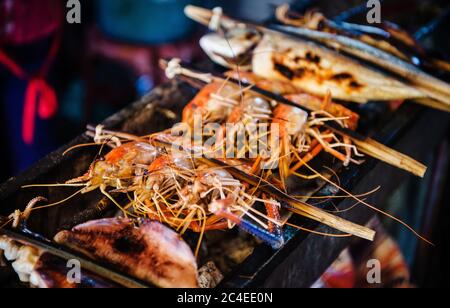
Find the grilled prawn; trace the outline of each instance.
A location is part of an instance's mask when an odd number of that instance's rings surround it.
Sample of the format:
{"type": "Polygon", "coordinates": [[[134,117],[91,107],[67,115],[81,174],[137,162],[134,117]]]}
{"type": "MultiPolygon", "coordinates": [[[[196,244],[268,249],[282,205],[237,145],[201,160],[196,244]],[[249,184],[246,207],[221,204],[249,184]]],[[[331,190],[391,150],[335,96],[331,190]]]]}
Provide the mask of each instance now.
{"type": "Polygon", "coordinates": [[[68,181],[67,184],[86,183],[86,187],[83,191],[83,193],[91,191],[100,188],[103,190],[109,187],[113,187],[117,189],[122,189],[133,184],[137,177],[141,176],[143,168],[145,168],[159,156],[158,149],[148,143],[142,142],[128,142],[112,150],[102,159],[95,161],[90,167],[88,172],[84,175],[78,178],[68,181]]]}

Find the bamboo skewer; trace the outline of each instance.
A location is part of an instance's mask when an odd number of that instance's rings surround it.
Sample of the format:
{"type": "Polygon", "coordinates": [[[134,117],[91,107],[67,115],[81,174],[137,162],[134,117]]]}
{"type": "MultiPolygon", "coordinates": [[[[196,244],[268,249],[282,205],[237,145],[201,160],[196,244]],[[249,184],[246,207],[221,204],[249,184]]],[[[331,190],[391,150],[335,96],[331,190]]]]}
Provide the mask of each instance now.
{"type": "MultiPolygon", "coordinates": [[[[364,137],[351,130],[342,127],[333,122],[325,123],[325,126],[340,135],[350,137],[358,148],[365,154],[420,177],[424,177],[427,170],[426,166],[412,158],[390,148],[370,138],[364,137]]],[[[262,96],[280,103],[290,105],[309,112],[316,110],[309,110],[304,107],[283,97],[259,88],[256,86],[244,83],[228,78],[221,77],[208,73],[203,73],[192,70],[182,66],[179,61],[175,59],[175,63],[179,64],[174,70],[169,73],[173,75],[172,77],[179,75],[200,80],[206,83],[210,83],[215,81],[223,83],[227,82],[235,87],[242,86],[249,89],[248,91],[252,92],[257,95],[262,96]]],[[[168,69],[170,63],[161,59],[160,64],[163,69],[168,69]]]]}
{"type": "Polygon", "coordinates": [[[423,98],[417,98],[419,99],[414,99],[412,102],[431,108],[446,112],[450,112],[450,105],[444,104],[443,104],[440,102],[433,99],[423,98]]]}
{"type": "Polygon", "coordinates": [[[372,139],[368,138],[363,141],[350,137],[352,141],[362,153],[385,162],[391,165],[395,166],[399,168],[407,171],[419,177],[423,178],[426,172],[427,167],[406,155],[398,152],[372,139]]]}

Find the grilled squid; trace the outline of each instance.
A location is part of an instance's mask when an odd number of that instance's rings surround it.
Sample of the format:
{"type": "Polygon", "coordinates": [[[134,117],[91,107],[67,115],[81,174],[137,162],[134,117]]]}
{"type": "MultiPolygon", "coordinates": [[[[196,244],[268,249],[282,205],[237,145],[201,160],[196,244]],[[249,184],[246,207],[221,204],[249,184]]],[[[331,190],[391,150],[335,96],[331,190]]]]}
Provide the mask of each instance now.
{"type": "Polygon", "coordinates": [[[115,218],[92,221],[78,226],[69,231],[62,231],[55,236],[55,241],[82,253],[94,259],[108,263],[126,273],[139,279],[163,288],[193,288],[198,287],[197,270],[197,264],[194,256],[189,246],[173,231],[157,222],[143,219],[137,227],[134,221],[124,218],[115,218]]]}

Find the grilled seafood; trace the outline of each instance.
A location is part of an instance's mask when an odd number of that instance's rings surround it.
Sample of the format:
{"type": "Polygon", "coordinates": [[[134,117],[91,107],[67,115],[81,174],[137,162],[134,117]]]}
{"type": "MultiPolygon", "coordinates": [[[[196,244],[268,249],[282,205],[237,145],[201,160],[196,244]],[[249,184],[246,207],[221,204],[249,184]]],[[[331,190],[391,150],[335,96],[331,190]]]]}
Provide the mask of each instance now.
{"type": "MultiPolygon", "coordinates": [[[[273,123],[277,123],[280,128],[280,177],[284,183],[291,174],[296,174],[296,171],[309,162],[323,150],[343,162],[344,166],[348,166],[350,162],[358,164],[361,163],[353,158],[353,150],[356,156],[362,156],[348,138],[344,136],[341,141],[339,136],[328,130],[321,129],[321,125],[327,121],[334,121],[345,127],[355,129],[357,125],[357,115],[351,116],[338,116],[339,113],[352,114],[352,112],[341,106],[340,108],[326,107],[326,102],[319,111],[313,112],[309,119],[306,112],[299,108],[285,105],[281,105],[277,106],[274,112],[274,118],[273,123]],[[301,161],[294,161],[292,151],[304,156],[301,161]],[[289,169],[294,162],[297,164],[290,170],[289,169]],[[343,149],[344,153],[338,151],[339,148],[343,149]]],[[[298,101],[302,101],[306,98],[300,95],[293,98],[298,101]]],[[[310,99],[307,95],[306,100],[310,99]]]]}
{"type": "Polygon", "coordinates": [[[330,90],[333,98],[363,103],[372,100],[389,100],[425,97],[421,92],[381,73],[369,69],[356,62],[334,52],[308,42],[290,39],[277,35],[265,36],[255,51],[253,59],[253,72],[258,75],[269,79],[288,80],[298,88],[323,97],[330,90]]]}
{"type": "MultiPolygon", "coordinates": [[[[254,218],[259,215],[264,219],[268,219],[265,215],[253,209],[253,204],[259,200],[255,196],[251,196],[245,192],[246,187],[240,181],[235,179],[226,169],[214,168],[196,161],[184,159],[185,167],[180,168],[173,164],[171,156],[167,156],[164,160],[155,160],[159,165],[158,169],[150,166],[148,178],[158,177],[157,188],[153,183],[135,191],[133,206],[135,213],[166,223],[183,234],[188,229],[201,234],[200,241],[204,231],[230,229],[236,224],[241,227],[241,222],[227,221],[227,217],[216,215],[211,205],[222,200],[227,200],[227,211],[236,214],[240,217],[244,215],[254,218]],[[171,184],[161,185],[168,182],[171,184]]],[[[246,220],[241,219],[244,225],[246,220]]],[[[198,253],[199,245],[195,253],[198,253]]],[[[279,220],[274,222],[280,224],[279,220]]]]}
{"type": "MultiPolygon", "coordinates": [[[[227,125],[232,124],[241,124],[246,125],[251,124],[270,123],[279,127],[279,136],[281,140],[279,150],[280,176],[283,188],[285,188],[284,184],[288,176],[296,171],[303,165],[313,158],[323,149],[343,162],[346,167],[350,162],[357,163],[360,162],[352,158],[352,149],[356,155],[360,156],[356,148],[346,136],[341,139],[332,132],[328,131],[321,132],[321,126],[328,121],[333,121],[343,127],[353,130],[357,128],[359,116],[341,105],[332,102],[329,95],[323,100],[308,94],[301,93],[288,82],[278,81],[272,86],[268,80],[249,72],[242,73],[237,71],[227,73],[228,77],[251,83],[270,91],[274,88],[277,92],[286,93],[297,93],[285,96],[290,100],[307,109],[313,111],[310,116],[303,110],[299,108],[280,104],[273,109],[271,104],[263,98],[255,96],[244,90],[239,104],[235,107],[226,121],[227,125]],[[297,162],[296,168],[289,172],[289,167],[293,162],[291,155],[292,149],[302,155],[311,150],[304,163],[297,162]],[[343,149],[345,154],[338,151],[339,147],[343,149]]],[[[228,129],[227,134],[231,134],[228,129]]],[[[259,145],[255,143],[254,147],[259,145]]]]}
{"type": "MultiPolygon", "coordinates": [[[[341,142],[338,137],[329,132],[327,138],[338,142],[332,146],[322,137],[317,126],[321,126],[325,121],[334,121],[343,127],[355,130],[358,124],[359,116],[341,105],[334,103],[329,99],[322,100],[311,95],[299,93],[288,82],[278,81],[272,86],[268,80],[257,76],[253,73],[245,72],[242,76],[240,71],[228,72],[229,77],[247,82],[252,81],[252,83],[272,92],[274,87],[276,91],[284,93],[298,93],[286,96],[287,98],[301,106],[314,111],[310,118],[302,109],[284,105],[279,105],[272,111],[272,105],[263,98],[255,96],[244,90],[242,94],[240,103],[236,102],[237,106],[232,110],[226,122],[228,124],[241,124],[246,125],[251,124],[270,123],[279,125],[281,142],[280,149],[280,161],[283,166],[280,171],[282,183],[290,173],[283,171],[289,167],[291,160],[289,154],[291,150],[290,143],[295,144],[295,148],[301,153],[311,150],[315,150],[316,156],[320,149],[324,149],[343,161],[345,165],[356,161],[351,158],[351,148],[355,149],[347,137],[341,142]],[[345,148],[345,155],[332,148],[338,146],[345,148]],[[314,144],[311,149],[312,138],[319,144],[314,144]]],[[[232,135],[236,132],[231,130],[232,135]]],[[[257,147],[258,143],[252,146],[257,147]]],[[[240,126],[235,126],[237,130],[240,126]]],[[[246,145],[248,149],[251,145],[246,145]]]]}
{"type": "Polygon", "coordinates": [[[104,159],[96,161],[91,165],[89,171],[84,175],[78,178],[68,181],[67,184],[86,183],[86,188],[81,192],[85,193],[99,188],[103,190],[107,187],[114,187],[120,189],[131,184],[137,175],[137,170],[144,168],[157,158],[159,154],[158,150],[149,143],[141,142],[128,142],[114,149],[105,156],[104,159]]]}
{"type": "MultiPolygon", "coordinates": [[[[427,97],[424,93],[382,73],[368,68],[353,60],[316,44],[298,39],[292,39],[275,33],[271,33],[264,36],[253,52],[252,61],[252,71],[257,75],[268,79],[285,81],[289,81],[299,89],[322,97],[326,95],[327,91],[331,91],[333,98],[363,103],[372,100],[388,100],[422,98],[427,97]]],[[[204,39],[204,47],[209,36],[217,38],[218,34],[208,34],[204,39]]]]}
{"type": "MultiPolygon", "coordinates": [[[[203,87],[198,94],[183,110],[183,121],[194,133],[200,131],[202,134],[201,139],[205,137],[210,138],[213,130],[215,132],[214,141],[208,149],[205,144],[201,150],[219,157],[221,157],[225,154],[230,154],[229,149],[224,151],[226,142],[232,142],[235,135],[240,133],[249,134],[248,130],[254,131],[260,123],[269,123],[272,117],[272,107],[269,101],[259,96],[251,94],[247,90],[234,87],[229,83],[225,82],[214,82],[203,87]],[[220,126],[212,129],[212,131],[208,131],[208,124],[216,124],[220,126]]],[[[237,156],[242,157],[246,155],[250,156],[249,152],[254,153],[259,141],[251,145],[247,143],[242,146],[243,151],[238,150],[237,156]]],[[[189,145],[193,150],[197,145],[189,145]]]]}
{"type": "MultiPolygon", "coordinates": [[[[249,33],[260,32],[260,40],[256,47],[251,48],[251,66],[254,73],[266,78],[280,80],[289,80],[297,87],[307,92],[324,97],[329,90],[333,98],[362,103],[372,100],[382,101],[412,99],[429,106],[445,110],[450,110],[449,85],[425,73],[413,65],[383,50],[357,40],[329,33],[300,28],[296,31],[291,31],[295,37],[290,37],[260,26],[246,24],[222,15],[218,18],[210,11],[196,7],[188,6],[185,11],[188,16],[208,26],[214,20],[219,23],[220,34],[207,34],[202,41],[202,45],[208,54],[215,54],[214,60],[224,52],[219,49],[226,44],[216,44],[220,37],[226,42],[232,35],[235,27],[239,27],[241,32],[246,28],[249,33]],[[403,78],[406,82],[378,70],[363,65],[358,61],[332,50],[337,46],[342,50],[359,59],[370,62],[379,67],[403,78]],[[302,36],[319,41],[322,45],[304,39],[299,37],[299,30],[302,36]],[[207,43],[214,40],[214,44],[207,43]]],[[[236,67],[236,61],[232,61],[226,66],[232,68],[236,67]]],[[[238,63],[243,66],[248,63],[238,63]]],[[[290,32],[283,28],[283,32],[290,32]]],[[[245,37],[241,33],[238,37],[245,37]]],[[[240,40],[235,40],[235,45],[240,40]]]]}
{"type": "Polygon", "coordinates": [[[342,118],[342,125],[352,130],[356,130],[357,129],[360,116],[356,113],[347,108],[340,104],[335,103],[329,99],[322,100],[314,96],[304,93],[299,93],[295,94],[284,95],[287,99],[300,105],[310,110],[317,112],[323,111],[337,118],[342,118]]]}
{"type": "Polygon", "coordinates": [[[200,92],[183,110],[182,121],[192,127],[194,127],[194,117],[197,112],[201,116],[202,123],[215,122],[221,122],[229,116],[232,110],[238,103],[236,99],[240,96],[240,92],[225,84],[217,83],[212,83],[204,87],[200,92]]]}
{"type": "MultiPolygon", "coordinates": [[[[348,130],[356,130],[360,116],[343,106],[332,102],[331,97],[345,97],[349,100],[363,102],[374,97],[388,99],[395,96],[422,97],[423,93],[394,79],[386,79],[380,83],[376,82],[383,74],[359,66],[345,59],[333,66],[320,65],[340,58],[325,49],[312,48],[307,42],[280,40],[276,34],[257,31],[249,34],[245,27],[238,27],[229,38],[237,53],[224,54],[210,53],[211,57],[222,64],[239,67],[251,55],[254,73],[236,70],[228,75],[235,79],[247,81],[261,88],[283,95],[298,106],[280,103],[273,98],[250,91],[252,86],[242,89],[225,82],[214,82],[206,86],[183,111],[183,122],[191,128],[195,128],[195,116],[199,114],[202,124],[217,122],[221,124],[267,124],[280,126],[281,141],[278,170],[262,171],[260,165],[262,158],[229,159],[224,157],[214,161],[195,156],[188,152],[177,155],[167,146],[161,146],[161,141],[168,143],[178,139],[166,132],[153,134],[150,139],[110,132],[94,134],[96,143],[112,146],[112,151],[92,164],[88,172],[81,177],[68,181],[67,185],[84,185],[83,193],[98,189],[114,202],[110,193],[122,193],[129,197],[129,203],[119,209],[126,218],[107,219],[92,221],[56,235],[54,241],[101,261],[107,262],[129,274],[161,287],[198,287],[197,266],[193,252],[175,233],[162,225],[168,225],[182,235],[189,229],[200,234],[195,256],[198,254],[203,233],[209,230],[223,230],[237,226],[277,249],[284,245],[283,226],[285,222],[279,211],[285,209],[350,233],[338,236],[356,235],[372,240],[375,234],[366,228],[355,225],[295,199],[287,194],[286,180],[304,166],[323,149],[347,165],[351,162],[360,163],[354,157],[359,156],[358,149],[349,137],[327,127],[325,123],[330,122],[348,130]],[[273,81],[262,77],[270,69],[278,74],[273,81]],[[258,58],[268,54],[267,63],[272,69],[260,64],[258,58]],[[356,77],[350,75],[346,70],[358,72],[356,77]],[[127,217],[139,217],[143,220],[134,221],[127,217]],[[268,53],[263,49],[272,44],[268,53]],[[241,39],[245,45],[239,49],[241,39]],[[239,171],[248,176],[239,176],[239,171]],[[281,52],[274,52],[278,47],[281,52]]],[[[21,278],[39,286],[65,286],[61,269],[48,267],[48,262],[58,263],[51,255],[10,244],[2,247],[0,238],[0,245],[15,263],[21,278]]],[[[19,210],[13,218],[18,222],[30,213],[26,211],[22,214],[19,210]]],[[[208,48],[208,39],[202,43],[208,48]]],[[[219,273],[214,280],[221,280],[219,273]]]]}
{"type": "MultiPolygon", "coordinates": [[[[192,118],[196,110],[200,111],[202,122],[216,121],[277,124],[282,128],[281,133],[284,146],[279,170],[281,185],[274,179],[274,172],[265,174],[257,167],[258,159],[237,160],[227,165],[227,158],[222,158],[223,165],[206,164],[205,159],[195,157],[188,151],[177,157],[169,147],[161,146],[160,139],[164,141],[173,140],[164,133],[153,134],[148,141],[138,137],[129,136],[131,141],[116,140],[116,144],[110,144],[111,137],[119,134],[104,132],[110,137],[98,139],[113,146],[113,150],[103,159],[94,163],[87,174],[80,178],[68,182],[68,184],[84,183],[87,191],[99,188],[106,196],[110,196],[106,189],[110,188],[117,193],[127,193],[131,202],[121,209],[124,215],[150,218],[165,223],[182,234],[189,229],[201,233],[199,243],[205,230],[221,230],[237,226],[277,249],[284,245],[280,207],[332,226],[341,231],[348,232],[372,240],[374,235],[370,230],[350,223],[296,200],[276,188],[285,186],[284,181],[323,149],[335,156],[346,164],[353,161],[352,151],[358,156],[356,148],[349,142],[324,128],[326,121],[332,121],[345,128],[356,129],[358,116],[345,108],[331,101],[330,94],[321,100],[313,96],[287,90],[291,100],[297,100],[299,107],[303,104],[313,111],[309,115],[302,109],[273,102],[246,89],[238,89],[225,83],[215,83],[205,89],[187,108],[183,114],[184,123],[193,123],[192,118]],[[253,178],[236,176],[239,164],[253,178]],[[257,202],[265,206],[267,215],[256,208],[257,202]],[[278,193],[287,205],[281,204],[273,199],[278,193]],[[346,154],[340,153],[336,149],[344,149],[346,154]],[[225,88],[229,95],[222,93],[225,88]],[[260,186],[269,187],[267,191],[260,186]]],[[[55,237],[55,241],[79,251],[93,258],[107,262],[136,277],[163,287],[178,285],[197,287],[196,263],[191,251],[172,231],[168,231],[159,223],[145,219],[138,227],[129,218],[117,218],[91,222],[60,233],[55,237]],[[154,262],[162,265],[155,268],[154,262]]],[[[285,82],[277,82],[276,86],[283,86],[285,82]]]]}
{"type": "MultiPolygon", "coordinates": [[[[319,153],[324,148],[347,165],[351,162],[351,151],[353,147],[350,140],[344,136],[342,145],[345,149],[346,155],[344,156],[330,147],[324,138],[317,138],[321,135],[316,131],[306,130],[308,114],[302,109],[286,105],[278,105],[273,112],[273,123],[280,125],[281,151],[281,157],[280,161],[282,166],[287,166],[289,160],[290,143],[301,153],[305,151],[312,151],[306,158],[306,163],[319,153]],[[316,139],[313,147],[311,147],[311,137],[316,139]],[[292,136],[295,140],[288,140],[287,136],[292,136]],[[303,132],[308,132],[313,136],[308,136],[303,132]]],[[[309,125],[313,123],[317,124],[322,123],[316,117],[321,114],[324,118],[328,118],[337,122],[342,126],[356,131],[359,119],[359,115],[344,107],[343,105],[332,102],[329,96],[324,100],[312,95],[305,93],[299,93],[299,90],[291,85],[291,83],[283,81],[277,81],[273,83],[267,79],[260,77],[250,72],[244,72],[230,71],[225,74],[235,79],[239,79],[246,83],[253,84],[265,90],[282,94],[289,100],[305,108],[314,112],[313,116],[310,120],[309,125]]],[[[332,139],[337,140],[338,136],[334,135],[328,134],[332,139]]],[[[287,174],[285,168],[280,168],[280,173],[287,174]]]]}
{"type": "Polygon", "coordinates": [[[33,267],[33,271],[30,276],[30,284],[34,287],[43,289],[60,288],[68,289],[91,288],[117,288],[117,285],[102,278],[97,275],[88,272],[84,270],[80,272],[80,280],[75,282],[71,282],[67,279],[68,269],[66,261],[49,253],[43,253],[39,258],[33,267]]]}
{"type": "Polygon", "coordinates": [[[70,231],[62,231],[55,236],[55,241],[96,259],[107,262],[133,276],[161,287],[176,288],[174,287],[193,288],[198,287],[197,274],[197,264],[190,248],[176,233],[156,221],[142,220],[137,227],[132,220],[122,218],[104,219],[87,223],[76,227],[70,231]]]}
{"type": "Polygon", "coordinates": [[[7,260],[12,263],[12,267],[17,274],[19,279],[23,283],[28,284],[34,288],[106,288],[116,287],[118,286],[94,274],[83,271],[80,274],[80,279],[79,283],[69,282],[67,278],[68,267],[67,262],[62,259],[33,247],[32,246],[24,245],[2,235],[0,238],[0,252],[4,249],[4,255],[7,260]]]}
{"type": "Polygon", "coordinates": [[[306,112],[298,108],[284,105],[279,105],[275,110],[273,123],[280,125],[280,163],[279,167],[280,175],[283,185],[284,190],[285,188],[285,182],[289,175],[289,167],[291,164],[291,150],[293,143],[297,149],[298,148],[300,152],[303,152],[310,149],[305,149],[307,141],[304,132],[306,128],[308,116],[306,112]]]}
{"type": "Polygon", "coordinates": [[[4,256],[8,262],[12,262],[12,266],[14,270],[18,275],[21,282],[27,283],[30,282],[30,277],[33,271],[34,266],[38,260],[41,253],[40,251],[32,247],[23,245],[5,236],[0,236],[0,251],[3,251],[4,256]]]}
{"type": "Polygon", "coordinates": [[[235,80],[240,80],[248,84],[253,84],[257,86],[262,89],[272,92],[279,95],[297,94],[300,90],[289,82],[284,81],[280,80],[271,80],[258,76],[250,71],[236,70],[231,70],[225,73],[228,78],[232,78],[235,80]]]}
{"type": "Polygon", "coordinates": [[[248,31],[247,29],[240,27],[236,27],[231,30],[227,37],[230,39],[224,40],[218,36],[205,36],[199,41],[200,45],[207,53],[209,57],[219,64],[225,66],[237,67],[238,66],[244,69],[251,69],[250,62],[253,49],[258,45],[262,35],[257,31],[248,31]],[[219,53],[214,52],[217,50],[223,51],[219,53]]]}
{"type": "Polygon", "coordinates": [[[245,93],[242,98],[239,104],[233,109],[226,122],[227,123],[232,124],[243,123],[244,125],[261,123],[270,121],[272,114],[272,109],[270,103],[266,100],[260,97],[250,95],[247,93],[245,93]]]}
{"type": "Polygon", "coordinates": [[[412,64],[428,68],[449,71],[450,65],[441,60],[432,58],[427,55],[423,47],[408,33],[397,25],[384,21],[378,26],[371,26],[337,22],[327,19],[321,12],[313,10],[309,10],[303,15],[291,11],[288,4],[280,5],[276,10],[276,19],[283,24],[299,28],[304,28],[328,33],[337,34],[355,39],[389,53],[412,64]]]}

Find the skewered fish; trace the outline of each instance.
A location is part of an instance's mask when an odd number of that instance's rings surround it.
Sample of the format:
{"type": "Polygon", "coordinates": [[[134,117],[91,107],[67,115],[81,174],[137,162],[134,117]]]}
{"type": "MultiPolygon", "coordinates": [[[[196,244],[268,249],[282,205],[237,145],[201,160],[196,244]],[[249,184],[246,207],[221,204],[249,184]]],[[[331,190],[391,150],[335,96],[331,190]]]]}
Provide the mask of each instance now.
{"type": "MultiPolygon", "coordinates": [[[[377,48],[416,66],[429,68],[433,70],[450,71],[450,64],[440,59],[430,57],[416,39],[405,30],[397,25],[390,22],[384,21],[377,26],[371,25],[363,25],[344,22],[337,22],[326,18],[320,11],[312,10],[308,10],[302,15],[290,10],[289,4],[282,4],[276,10],[276,19],[284,25],[291,26],[291,30],[300,29],[306,29],[318,31],[325,33],[335,34],[357,40],[377,48]]],[[[279,27],[288,31],[289,28],[279,27]]]]}
{"type": "MultiPolygon", "coordinates": [[[[289,81],[299,89],[320,96],[325,96],[328,90],[332,92],[332,98],[364,103],[371,100],[388,100],[426,98],[427,95],[418,90],[380,72],[369,68],[356,61],[329,49],[320,46],[314,43],[298,39],[292,39],[282,35],[274,33],[264,35],[259,43],[250,56],[245,57],[239,53],[237,57],[244,59],[249,59],[251,64],[233,61],[226,62],[221,50],[215,49],[220,45],[208,43],[221,40],[226,44],[226,39],[218,34],[213,33],[202,37],[202,46],[208,55],[214,55],[211,59],[222,65],[232,68],[236,67],[238,63],[244,63],[242,68],[251,67],[253,72],[259,76],[274,80],[289,81]]],[[[237,46],[236,42],[231,46],[237,46]]]]}
{"type": "Polygon", "coordinates": [[[214,55],[211,59],[222,65],[227,62],[227,67],[244,66],[248,64],[240,59],[250,59],[253,72],[264,77],[276,80],[288,80],[300,89],[324,97],[331,90],[332,98],[363,103],[372,100],[396,100],[413,99],[422,104],[447,111],[450,111],[450,85],[427,74],[408,62],[362,41],[336,34],[312,30],[308,28],[280,29],[288,35],[257,25],[246,24],[222,15],[218,17],[208,10],[188,5],[185,11],[188,16],[201,23],[209,25],[216,20],[220,34],[212,33],[202,38],[202,46],[209,55],[214,55]],[[246,29],[249,34],[259,30],[260,36],[251,35],[253,40],[257,37],[261,38],[256,48],[251,43],[244,46],[253,46],[249,51],[237,46],[244,36],[242,32],[246,29]],[[228,62],[223,49],[236,50],[234,60],[228,62]],[[234,28],[239,28],[239,39],[233,39],[233,34],[238,32],[234,28]],[[337,51],[344,51],[352,57],[343,54],[337,51]],[[218,43],[221,37],[224,42],[218,43]],[[226,44],[231,40],[233,44],[226,44]],[[364,64],[370,62],[371,66],[364,64]],[[245,56],[251,53],[251,57],[245,56]]]}
{"type": "Polygon", "coordinates": [[[333,98],[364,103],[370,100],[388,100],[415,98],[424,98],[424,94],[412,87],[406,85],[377,71],[370,69],[351,59],[310,42],[291,39],[275,34],[265,36],[255,50],[253,60],[253,72],[262,77],[278,80],[287,80],[300,89],[319,96],[325,96],[329,90],[333,98]]]}

